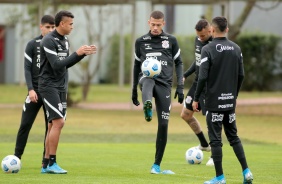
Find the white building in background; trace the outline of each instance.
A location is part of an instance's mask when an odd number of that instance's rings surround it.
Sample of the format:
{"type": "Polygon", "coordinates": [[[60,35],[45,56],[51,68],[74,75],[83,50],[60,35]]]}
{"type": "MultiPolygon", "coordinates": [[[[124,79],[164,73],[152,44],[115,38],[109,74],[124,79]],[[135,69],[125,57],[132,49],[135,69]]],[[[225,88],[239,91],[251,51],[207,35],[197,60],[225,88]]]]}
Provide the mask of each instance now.
{"type": "MultiPolygon", "coordinates": [[[[12,12],[25,12],[23,16],[28,16],[26,12],[26,5],[4,4],[0,4],[0,10],[1,14],[0,19],[0,48],[1,46],[1,30],[5,30],[4,45],[4,57],[0,62],[0,83],[23,83],[25,82],[23,70],[24,56],[24,50],[28,41],[39,34],[39,28],[29,28],[29,30],[24,30],[27,28],[22,24],[16,24],[15,26],[11,27],[6,26],[7,19],[12,12]]],[[[282,36],[282,26],[279,24],[282,10],[282,6],[279,2],[274,8],[267,11],[268,8],[273,6],[274,2],[259,2],[257,6],[252,11],[244,25],[242,31],[255,32],[253,31],[272,33],[282,36]]],[[[123,5],[122,8],[123,13],[121,18],[119,13],[120,7],[119,5],[108,5],[103,7],[103,11],[107,11],[112,12],[102,20],[95,19],[97,11],[97,7],[93,6],[93,15],[92,17],[93,31],[96,31],[96,27],[99,26],[98,21],[102,21],[104,28],[106,31],[101,33],[104,42],[107,44],[107,36],[120,32],[120,19],[124,23],[122,27],[124,34],[131,34],[132,26],[132,7],[129,5],[123,5]]],[[[205,9],[205,5],[175,5],[174,34],[177,35],[188,35],[195,34],[194,27],[196,23],[204,13],[205,9]]],[[[73,31],[69,37],[74,50],[83,44],[90,44],[85,36],[85,32],[89,25],[85,20],[82,7],[80,6],[70,7],[70,11],[75,15],[74,26],[75,26],[73,31]]],[[[135,28],[136,32],[136,37],[143,35],[149,30],[147,22],[150,13],[152,9],[151,4],[145,1],[137,1],[135,28]]],[[[230,23],[233,23],[236,17],[237,17],[244,6],[244,1],[231,1],[229,5],[229,13],[230,23]]],[[[79,80],[76,74],[78,71],[76,67],[70,68],[70,80],[78,82],[79,80]]],[[[219,5],[214,5],[214,16],[220,16],[220,10],[219,5]]],[[[157,5],[153,7],[153,9],[165,12],[165,5],[157,5]]],[[[105,60],[108,53],[105,48],[102,58],[105,60]]],[[[92,81],[95,83],[99,82],[99,75],[92,81]]]]}

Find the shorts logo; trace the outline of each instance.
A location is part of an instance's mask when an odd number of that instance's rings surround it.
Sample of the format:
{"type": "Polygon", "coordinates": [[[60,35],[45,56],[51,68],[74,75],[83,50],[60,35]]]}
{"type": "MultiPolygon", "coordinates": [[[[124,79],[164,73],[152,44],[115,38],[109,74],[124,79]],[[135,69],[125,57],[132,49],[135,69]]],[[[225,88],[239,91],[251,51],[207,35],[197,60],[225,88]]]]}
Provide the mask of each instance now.
{"type": "Polygon", "coordinates": [[[63,107],[61,103],[58,104],[58,109],[62,112],[63,111],[63,107]]]}
{"type": "Polygon", "coordinates": [[[191,104],[192,100],[192,97],[191,96],[187,96],[185,101],[187,104],[191,104]]]}
{"type": "Polygon", "coordinates": [[[48,119],[49,115],[49,111],[46,111],[46,116],[48,119]]]}
{"type": "Polygon", "coordinates": [[[223,120],[224,115],[223,114],[213,113],[212,114],[212,122],[224,121],[223,120]]]}
{"type": "Polygon", "coordinates": [[[234,112],[233,114],[229,114],[229,123],[233,123],[236,119],[236,116],[234,112]]]}
{"type": "Polygon", "coordinates": [[[165,48],[169,48],[169,41],[165,40],[163,41],[162,42],[162,47],[165,48]]]}

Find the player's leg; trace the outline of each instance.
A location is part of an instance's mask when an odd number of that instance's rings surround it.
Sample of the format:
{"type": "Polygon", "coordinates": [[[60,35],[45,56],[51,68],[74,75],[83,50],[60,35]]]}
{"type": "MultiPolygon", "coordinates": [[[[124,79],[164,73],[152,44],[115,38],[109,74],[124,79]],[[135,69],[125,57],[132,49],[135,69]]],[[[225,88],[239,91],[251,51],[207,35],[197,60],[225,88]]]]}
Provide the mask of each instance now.
{"type": "Polygon", "coordinates": [[[57,165],[56,156],[57,149],[59,142],[61,131],[64,125],[64,121],[66,112],[66,93],[59,93],[55,90],[50,89],[48,92],[41,93],[47,113],[47,115],[48,121],[52,123],[52,126],[48,125],[48,133],[46,141],[47,145],[48,145],[49,163],[47,170],[49,172],[57,174],[63,174],[67,173],[67,171],[63,169],[62,169],[57,165]]]}
{"type": "MultiPolygon", "coordinates": [[[[45,113],[47,113],[44,104],[43,106],[43,110],[45,123],[44,138],[44,144],[43,157],[43,159],[45,154],[45,150],[46,144],[45,146],[46,142],[46,138],[48,131],[48,126],[49,122],[48,121],[47,114],[45,113]]],[[[43,104],[43,101],[42,102],[43,104]]]]}
{"type": "Polygon", "coordinates": [[[155,80],[150,78],[144,77],[142,79],[141,77],[139,84],[140,84],[140,88],[142,92],[143,112],[144,111],[145,120],[149,122],[150,121],[152,120],[152,105],[153,91],[155,84],[155,80]]]}
{"type": "MultiPolygon", "coordinates": [[[[196,85],[197,84],[193,83],[186,96],[183,108],[181,113],[181,117],[190,127],[197,136],[200,142],[199,150],[200,149],[204,151],[210,151],[210,147],[202,131],[201,126],[198,120],[193,116],[194,114],[193,108],[192,106],[194,95],[196,89],[196,85]]],[[[199,105],[199,110],[201,110],[201,102],[199,105]]]]}
{"type": "Polygon", "coordinates": [[[211,149],[216,173],[216,177],[209,181],[204,182],[207,183],[215,183],[221,181],[223,182],[221,183],[225,183],[225,178],[223,173],[222,162],[222,139],[221,135],[222,129],[222,123],[224,114],[219,112],[207,112],[206,115],[206,119],[208,127],[208,134],[209,136],[211,149]]]}
{"type": "Polygon", "coordinates": [[[243,146],[240,139],[237,134],[236,119],[235,110],[231,110],[233,111],[229,111],[224,117],[223,123],[226,136],[230,144],[230,146],[232,146],[234,152],[237,158],[241,165],[243,173],[244,181],[243,183],[251,183],[253,179],[253,175],[252,174],[248,168],[247,160],[246,159],[243,146]]]}
{"type": "Polygon", "coordinates": [[[166,174],[174,174],[172,171],[166,170],[162,172],[160,168],[160,166],[165,151],[167,140],[168,128],[168,124],[170,115],[171,101],[171,90],[169,86],[157,85],[156,83],[154,90],[154,95],[155,101],[158,120],[158,127],[156,140],[156,144],[155,161],[151,169],[151,173],[153,174],[157,174],[161,173],[166,174]]]}
{"type": "Polygon", "coordinates": [[[43,158],[41,172],[41,173],[45,174],[43,173],[48,173],[47,167],[48,167],[50,155],[49,154],[49,134],[52,127],[52,123],[50,123],[52,122],[48,123],[46,136],[45,137],[45,142],[44,144],[45,148],[43,158]]]}
{"type": "Polygon", "coordinates": [[[15,149],[14,155],[21,159],[21,157],[24,152],[28,138],[29,133],[31,129],[35,119],[42,105],[43,104],[38,103],[34,103],[30,101],[29,97],[28,95],[23,106],[23,107],[20,126],[17,135],[15,149]]]}

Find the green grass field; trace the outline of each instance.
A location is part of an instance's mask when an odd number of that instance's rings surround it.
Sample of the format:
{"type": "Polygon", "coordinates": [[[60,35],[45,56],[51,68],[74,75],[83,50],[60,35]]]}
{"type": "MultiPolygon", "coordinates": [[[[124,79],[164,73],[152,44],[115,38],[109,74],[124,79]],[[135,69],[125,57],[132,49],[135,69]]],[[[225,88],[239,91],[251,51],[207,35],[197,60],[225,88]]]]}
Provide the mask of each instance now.
{"type": "MultiPolygon", "coordinates": [[[[182,106],[178,105],[172,109],[170,120],[168,142],[161,168],[173,170],[176,175],[149,175],[150,168],[154,161],[155,139],[157,124],[155,112],[151,123],[145,122],[142,111],[136,110],[121,110],[117,111],[103,110],[92,110],[69,108],[66,124],[63,129],[57,155],[57,160],[61,167],[69,171],[67,175],[40,174],[41,160],[43,148],[43,136],[44,128],[42,110],[39,114],[31,131],[28,143],[22,159],[22,170],[17,174],[10,174],[0,173],[0,183],[13,183],[34,184],[52,182],[52,184],[101,183],[183,183],[195,184],[201,183],[215,176],[214,168],[205,166],[210,153],[204,152],[205,159],[201,165],[190,165],[185,162],[184,155],[187,149],[198,144],[198,140],[189,127],[180,119],[179,114],[182,106]]],[[[269,184],[277,184],[282,182],[282,167],[281,163],[282,143],[282,128],[281,124],[282,114],[282,105],[257,105],[248,107],[241,106],[237,108],[237,123],[239,135],[243,143],[250,168],[254,175],[254,183],[269,184]]],[[[19,125],[21,113],[21,108],[0,108],[0,158],[13,153],[16,135],[19,125]]],[[[228,184],[237,184],[242,183],[241,168],[223,133],[224,141],[223,151],[224,155],[223,159],[224,171],[228,184]]],[[[14,86],[0,86],[1,92],[0,103],[21,103],[25,95],[25,88],[14,86]]],[[[131,91],[112,86],[94,86],[89,101],[99,101],[100,94],[105,99],[114,98],[103,92],[103,89],[117,89],[121,98],[119,102],[124,102],[131,91]]],[[[199,114],[195,114],[201,123],[206,136],[205,118],[199,114]]],[[[270,96],[282,96],[275,94],[270,96]]],[[[252,96],[247,94],[241,96],[252,96]]]]}

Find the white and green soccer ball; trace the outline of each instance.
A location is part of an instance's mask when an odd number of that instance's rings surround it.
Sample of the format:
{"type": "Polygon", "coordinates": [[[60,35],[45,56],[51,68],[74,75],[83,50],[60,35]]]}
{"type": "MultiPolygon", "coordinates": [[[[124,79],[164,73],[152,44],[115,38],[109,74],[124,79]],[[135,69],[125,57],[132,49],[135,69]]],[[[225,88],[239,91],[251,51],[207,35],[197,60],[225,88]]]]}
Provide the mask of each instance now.
{"type": "Polygon", "coordinates": [[[202,150],[201,150],[197,147],[194,147],[190,148],[186,151],[185,156],[187,163],[192,164],[200,164],[203,160],[204,156],[202,150]]]}
{"type": "Polygon", "coordinates": [[[1,165],[2,170],[6,173],[18,173],[20,171],[21,167],[21,162],[19,158],[13,155],[9,155],[4,158],[3,159],[1,165]]]}
{"type": "Polygon", "coordinates": [[[161,73],[162,67],[161,63],[156,59],[152,58],[149,58],[145,60],[142,64],[141,69],[144,76],[151,78],[155,78],[161,73]]]}

